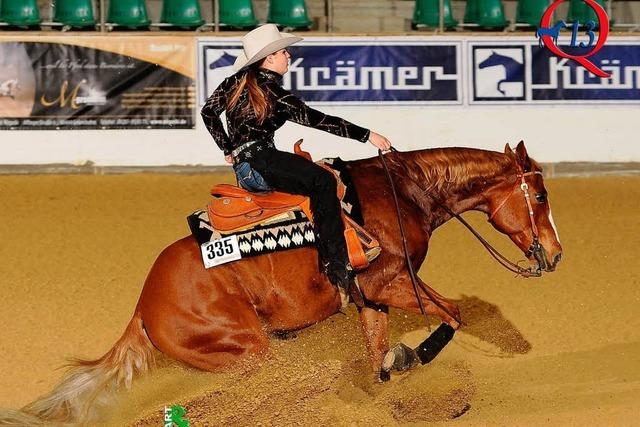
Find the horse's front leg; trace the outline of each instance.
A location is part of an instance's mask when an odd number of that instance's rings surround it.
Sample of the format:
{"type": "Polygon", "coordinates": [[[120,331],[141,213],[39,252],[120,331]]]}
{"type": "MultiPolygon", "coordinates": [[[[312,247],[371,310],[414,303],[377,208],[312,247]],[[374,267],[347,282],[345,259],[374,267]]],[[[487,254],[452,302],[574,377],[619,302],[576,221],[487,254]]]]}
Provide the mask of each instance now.
{"type": "MultiPolygon", "coordinates": [[[[408,273],[403,272],[397,275],[388,285],[380,287],[376,289],[363,289],[366,299],[377,304],[385,305],[398,308],[420,314],[420,306],[417,299],[408,273]]],[[[454,329],[458,329],[461,323],[459,310],[456,304],[441,295],[431,288],[419,278],[417,278],[420,297],[427,314],[436,315],[441,318],[443,322],[448,324],[454,329]],[[420,285],[428,289],[433,296],[434,300],[430,298],[420,289],[420,285]]]]}
{"type": "Polygon", "coordinates": [[[381,370],[383,359],[385,355],[389,350],[388,329],[388,307],[386,306],[369,304],[361,309],[359,313],[367,350],[374,372],[383,380],[388,379],[389,374],[381,370]]]}
{"type": "MultiPolygon", "coordinates": [[[[457,305],[449,301],[434,291],[418,278],[418,284],[429,289],[433,296],[433,300],[426,295],[423,291],[419,290],[419,294],[427,314],[434,314],[440,317],[443,323],[417,347],[413,349],[401,343],[397,345],[386,354],[383,360],[381,378],[387,376],[390,371],[395,370],[403,371],[415,365],[418,361],[423,364],[430,363],[450,341],[461,324],[459,310],[457,305]]],[[[408,310],[413,312],[420,313],[420,306],[417,300],[410,278],[405,272],[395,277],[389,285],[381,288],[375,295],[366,296],[377,303],[408,310]]]]}

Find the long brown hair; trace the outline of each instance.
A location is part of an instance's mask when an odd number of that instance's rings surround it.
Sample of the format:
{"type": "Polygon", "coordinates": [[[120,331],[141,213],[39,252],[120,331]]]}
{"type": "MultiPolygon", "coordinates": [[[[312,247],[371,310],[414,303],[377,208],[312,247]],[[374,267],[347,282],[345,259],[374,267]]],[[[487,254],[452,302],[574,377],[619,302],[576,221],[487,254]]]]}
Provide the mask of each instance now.
{"type": "Polygon", "coordinates": [[[262,124],[269,113],[271,106],[270,100],[266,92],[258,85],[257,76],[259,65],[252,65],[239,81],[236,87],[228,99],[227,106],[227,111],[230,111],[236,107],[239,99],[246,86],[248,92],[249,102],[243,108],[241,114],[248,114],[252,109],[256,117],[258,124],[262,124]]]}

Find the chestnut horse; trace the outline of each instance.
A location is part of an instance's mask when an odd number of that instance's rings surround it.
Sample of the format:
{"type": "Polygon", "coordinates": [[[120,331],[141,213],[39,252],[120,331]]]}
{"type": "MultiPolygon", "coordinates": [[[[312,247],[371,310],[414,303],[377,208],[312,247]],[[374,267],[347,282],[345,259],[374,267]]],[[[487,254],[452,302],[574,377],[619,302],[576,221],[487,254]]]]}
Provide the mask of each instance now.
{"type": "MultiPolygon", "coordinates": [[[[0,421],[30,424],[36,419],[86,421],[94,404],[123,384],[129,386],[133,377],[150,370],[157,350],[176,360],[207,371],[220,369],[250,354],[263,353],[269,348],[269,334],[297,330],[327,319],[341,308],[341,300],[337,291],[318,270],[317,253],[314,248],[303,248],[260,256],[208,269],[203,268],[199,247],[191,235],[168,246],[158,257],[150,271],[131,320],[123,335],[105,355],[94,361],[77,361],[54,391],[21,409],[0,414],[0,421]]],[[[431,234],[450,217],[435,199],[457,214],[476,209],[489,215],[491,224],[507,236],[544,271],[553,271],[562,255],[539,165],[528,156],[522,141],[513,152],[507,144],[503,153],[463,148],[450,148],[388,153],[386,159],[398,193],[398,200],[412,264],[417,270],[425,259],[431,234]]],[[[367,348],[374,371],[383,372],[393,368],[408,369],[418,358],[423,364],[434,358],[461,324],[458,307],[433,291],[433,300],[423,293],[420,297],[428,313],[442,319],[443,324],[419,348],[390,352],[388,341],[388,306],[419,313],[419,305],[407,269],[391,190],[379,158],[348,162],[348,168],[358,192],[366,227],[382,245],[382,255],[357,277],[367,304],[359,313],[367,348]]]]}

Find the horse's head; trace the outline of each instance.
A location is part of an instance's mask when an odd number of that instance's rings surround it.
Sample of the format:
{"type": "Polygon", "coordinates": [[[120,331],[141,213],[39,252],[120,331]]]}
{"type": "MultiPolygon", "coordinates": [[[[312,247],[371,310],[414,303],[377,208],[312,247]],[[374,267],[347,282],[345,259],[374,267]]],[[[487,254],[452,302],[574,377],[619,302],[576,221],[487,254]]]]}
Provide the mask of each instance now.
{"type": "Polygon", "coordinates": [[[521,141],[514,152],[507,144],[505,148],[505,155],[511,159],[513,167],[504,181],[491,188],[486,194],[489,208],[489,220],[496,229],[509,236],[514,243],[524,252],[529,259],[537,261],[539,268],[545,271],[553,271],[561,258],[562,250],[552,215],[547,192],[544,186],[543,178],[540,166],[528,156],[524,143],[521,141]]]}
{"type": "Polygon", "coordinates": [[[504,62],[500,60],[505,57],[501,55],[500,55],[494,51],[492,51],[491,55],[487,58],[478,64],[479,69],[483,69],[489,67],[500,65],[504,64],[502,63],[504,62]]]}
{"type": "Polygon", "coordinates": [[[12,79],[1,82],[0,83],[0,87],[10,92],[12,91],[20,88],[19,80],[17,79],[12,79]]]}

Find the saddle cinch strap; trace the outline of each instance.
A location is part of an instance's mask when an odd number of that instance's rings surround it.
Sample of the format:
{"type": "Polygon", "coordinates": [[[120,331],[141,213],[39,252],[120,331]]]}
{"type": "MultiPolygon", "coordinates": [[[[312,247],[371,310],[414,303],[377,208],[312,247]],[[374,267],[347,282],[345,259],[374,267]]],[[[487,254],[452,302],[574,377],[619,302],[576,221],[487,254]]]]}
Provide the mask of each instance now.
{"type": "MultiPolygon", "coordinates": [[[[313,223],[313,217],[310,207],[309,197],[274,191],[262,194],[249,192],[237,186],[226,184],[218,184],[212,188],[211,193],[214,198],[208,205],[208,213],[210,221],[214,228],[223,234],[230,234],[237,231],[249,229],[268,222],[279,216],[284,216],[293,211],[302,211],[309,220],[313,223]]],[[[379,243],[365,230],[342,211],[342,219],[345,226],[344,234],[349,256],[350,262],[354,269],[358,270],[368,267],[369,261],[365,250],[379,249],[379,243]]],[[[346,188],[335,171],[325,164],[319,164],[334,175],[338,183],[337,195],[341,201],[346,193],[346,188]]],[[[311,156],[306,152],[300,149],[301,139],[294,146],[295,153],[311,160],[311,156]]]]}

